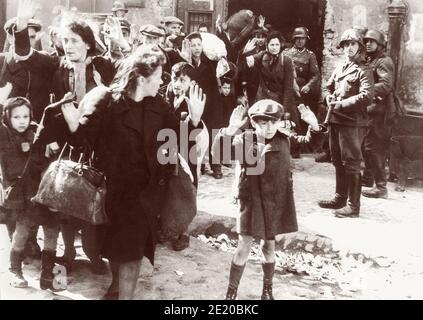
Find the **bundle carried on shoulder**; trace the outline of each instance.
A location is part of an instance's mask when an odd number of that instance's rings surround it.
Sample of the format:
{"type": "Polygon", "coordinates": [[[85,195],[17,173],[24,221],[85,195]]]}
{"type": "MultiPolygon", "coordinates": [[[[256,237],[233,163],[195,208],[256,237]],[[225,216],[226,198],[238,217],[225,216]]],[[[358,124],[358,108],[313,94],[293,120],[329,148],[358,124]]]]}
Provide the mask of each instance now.
{"type": "Polygon", "coordinates": [[[220,38],[213,34],[209,33],[201,33],[203,49],[203,51],[207,58],[213,61],[218,61],[223,57],[227,57],[227,52],[225,44],[220,38]]]}
{"type": "Polygon", "coordinates": [[[231,40],[231,43],[236,45],[246,41],[255,27],[255,22],[256,18],[253,12],[249,10],[244,9],[237,12],[230,17],[223,26],[228,33],[231,40]]]}

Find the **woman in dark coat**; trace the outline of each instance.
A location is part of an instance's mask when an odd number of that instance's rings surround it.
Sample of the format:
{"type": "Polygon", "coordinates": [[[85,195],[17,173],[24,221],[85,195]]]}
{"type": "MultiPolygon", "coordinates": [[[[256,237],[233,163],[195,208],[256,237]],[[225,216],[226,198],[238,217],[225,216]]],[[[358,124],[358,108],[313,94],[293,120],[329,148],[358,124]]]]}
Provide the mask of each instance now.
{"type": "MultiPolygon", "coordinates": [[[[163,194],[164,182],[172,171],[172,166],[159,164],[158,154],[165,150],[157,138],[159,131],[169,129],[178,134],[183,123],[178,121],[173,112],[157,93],[162,83],[161,79],[164,56],[157,46],[142,46],[125,60],[110,89],[104,87],[95,89],[86,96],[80,106],[82,116],[72,104],[67,104],[62,107],[65,118],[75,141],[87,140],[94,148],[96,155],[96,166],[105,172],[107,179],[107,187],[106,210],[110,219],[103,251],[104,256],[110,260],[112,269],[113,279],[107,296],[118,295],[120,299],[132,299],[134,294],[142,258],[147,257],[153,264],[156,239],[156,218],[160,211],[159,203],[164,201],[158,197],[163,194]]],[[[199,126],[205,103],[205,97],[197,86],[190,91],[189,115],[185,123],[188,127],[188,132],[199,126]]]]}
{"type": "Polygon", "coordinates": [[[267,50],[254,55],[246,57],[246,61],[249,68],[257,66],[259,71],[260,80],[255,102],[264,99],[272,99],[282,104],[287,112],[291,115],[291,120],[298,126],[299,122],[298,113],[295,108],[294,93],[294,68],[292,59],[282,53],[284,40],[280,32],[274,31],[267,36],[267,50]]]}
{"type": "MultiPolygon", "coordinates": [[[[96,50],[96,43],[93,31],[84,21],[73,19],[64,24],[60,34],[65,56],[54,56],[32,49],[30,45],[27,26],[28,18],[34,14],[32,3],[28,3],[19,8],[15,36],[15,51],[17,60],[32,74],[40,77],[40,81],[51,84],[50,92],[54,101],[59,101],[70,91],[75,102],[79,103],[87,92],[99,85],[109,85],[115,73],[114,67],[110,61],[100,56],[95,56],[96,50]]],[[[99,228],[74,218],[64,217],[62,221],[61,228],[65,245],[65,253],[59,262],[65,265],[69,272],[76,255],[74,240],[77,229],[83,229],[83,245],[84,251],[90,259],[95,273],[104,274],[106,270],[106,266],[99,256],[98,244],[96,239],[99,228]]],[[[52,161],[57,155],[66,140],[57,135],[47,143],[47,149],[52,161]]],[[[42,261],[44,256],[45,265],[50,265],[53,258],[53,252],[45,252],[42,256],[42,261]]],[[[60,126],[60,115],[55,116],[51,122],[53,126],[60,126]]],[[[43,121],[48,120],[43,117],[43,121]]]]}
{"type": "Polygon", "coordinates": [[[93,31],[84,21],[72,20],[65,25],[61,34],[65,55],[63,56],[54,56],[32,49],[30,46],[27,26],[23,19],[18,19],[17,30],[15,33],[15,47],[16,59],[26,68],[34,74],[42,76],[46,82],[52,85],[51,92],[54,96],[54,100],[60,101],[67,92],[72,92],[76,102],[80,102],[87,92],[99,85],[109,85],[115,73],[113,64],[107,59],[101,56],[96,56],[96,43],[93,31]]]}

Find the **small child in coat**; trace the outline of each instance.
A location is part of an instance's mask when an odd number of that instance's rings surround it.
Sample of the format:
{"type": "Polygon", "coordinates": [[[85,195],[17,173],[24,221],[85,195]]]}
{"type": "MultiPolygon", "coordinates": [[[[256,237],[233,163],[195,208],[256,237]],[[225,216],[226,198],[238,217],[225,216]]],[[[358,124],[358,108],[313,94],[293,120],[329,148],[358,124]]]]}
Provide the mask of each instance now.
{"type": "Polygon", "coordinates": [[[12,237],[12,248],[10,254],[10,270],[12,278],[10,284],[15,287],[23,288],[28,286],[28,283],[23,276],[22,271],[23,251],[30,232],[30,228],[36,224],[37,217],[36,216],[37,211],[35,205],[31,203],[30,199],[36,194],[41,177],[41,171],[45,164],[43,154],[32,148],[35,131],[31,125],[32,115],[32,107],[30,103],[26,98],[20,97],[15,97],[7,100],[4,105],[2,121],[0,125],[0,149],[1,191],[3,195],[0,205],[0,209],[5,216],[7,223],[16,223],[16,227],[12,237]]]}
{"type": "MultiPolygon", "coordinates": [[[[235,158],[241,166],[238,187],[238,198],[240,206],[240,215],[237,222],[237,231],[239,235],[239,243],[232,261],[229,278],[229,284],[226,299],[232,300],[236,299],[238,286],[246,264],[254,238],[261,239],[261,248],[264,260],[262,266],[264,272],[262,300],[273,300],[272,285],[275,266],[275,237],[281,234],[294,232],[298,231],[293,191],[292,175],[290,169],[290,144],[307,143],[319,135],[320,127],[315,116],[308,107],[302,105],[298,107],[304,121],[310,125],[306,136],[298,136],[285,128],[285,123],[282,119],[285,110],[282,105],[272,100],[266,99],[257,102],[247,111],[253,130],[247,130],[241,133],[240,128],[245,127],[247,110],[244,106],[238,106],[231,115],[229,126],[220,130],[214,141],[213,148],[213,154],[217,157],[223,144],[223,150],[228,150],[225,145],[231,144],[231,158],[235,158]]],[[[222,157],[228,157],[227,153],[222,157]]]]}

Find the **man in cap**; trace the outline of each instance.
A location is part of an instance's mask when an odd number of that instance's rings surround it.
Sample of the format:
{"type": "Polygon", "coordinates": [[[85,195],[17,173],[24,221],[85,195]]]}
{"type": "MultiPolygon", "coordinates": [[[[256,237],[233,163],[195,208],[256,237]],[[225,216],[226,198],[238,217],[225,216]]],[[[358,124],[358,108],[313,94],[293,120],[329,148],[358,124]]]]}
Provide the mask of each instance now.
{"type": "Polygon", "coordinates": [[[392,129],[393,117],[395,114],[395,106],[393,94],[394,89],[395,69],[393,61],[385,52],[386,45],[385,36],[379,30],[369,30],[364,37],[364,41],[366,45],[366,65],[373,71],[374,81],[374,96],[373,103],[366,108],[370,119],[370,123],[364,141],[364,152],[365,168],[363,176],[363,186],[372,187],[372,189],[363,191],[361,195],[372,198],[387,198],[387,182],[385,174],[385,166],[390,140],[390,129],[392,129]],[[373,182],[375,182],[375,186],[373,188],[373,182]]]}
{"type": "Polygon", "coordinates": [[[173,16],[168,16],[163,18],[162,23],[164,26],[166,30],[166,39],[165,44],[166,48],[175,49],[181,49],[182,42],[184,35],[182,32],[182,29],[185,23],[178,18],[173,16]]]}
{"type": "Polygon", "coordinates": [[[162,22],[164,25],[166,29],[166,33],[168,36],[171,35],[179,36],[181,33],[182,29],[185,23],[178,18],[173,16],[167,16],[165,17],[164,17],[162,22]]]}
{"type": "Polygon", "coordinates": [[[112,11],[114,17],[121,18],[125,18],[127,13],[128,13],[128,10],[124,2],[119,1],[115,1],[114,3],[111,11],[112,11]]]}
{"type": "Polygon", "coordinates": [[[141,26],[139,31],[141,38],[140,40],[142,44],[149,44],[160,45],[160,42],[161,38],[165,37],[165,32],[161,29],[155,26],[150,24],[146,24],[146,25],[141,26]]]}

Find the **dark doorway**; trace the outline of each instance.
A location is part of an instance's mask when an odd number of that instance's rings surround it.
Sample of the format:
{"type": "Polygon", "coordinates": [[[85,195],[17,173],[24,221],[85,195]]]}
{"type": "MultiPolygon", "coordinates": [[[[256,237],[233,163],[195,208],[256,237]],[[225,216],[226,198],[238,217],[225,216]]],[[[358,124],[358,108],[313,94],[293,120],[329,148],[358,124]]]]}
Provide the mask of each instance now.
{"type": "Polygon", "coordinates": [[[249,9],[257,16],[261,14],[266,17],[266,24],[271,24],[273,29],[280,31],[289,42],[294,28],[301,26],[307,27],[310,32],[310,40],[307,46],[310,50],[314,51],[321,66],[322,59],[324,20],[326,0],[229,0],[228,7],[228,17],[242,9],[249,9]]]}

